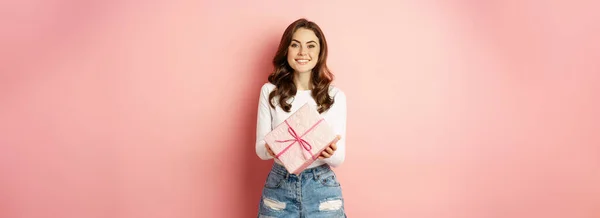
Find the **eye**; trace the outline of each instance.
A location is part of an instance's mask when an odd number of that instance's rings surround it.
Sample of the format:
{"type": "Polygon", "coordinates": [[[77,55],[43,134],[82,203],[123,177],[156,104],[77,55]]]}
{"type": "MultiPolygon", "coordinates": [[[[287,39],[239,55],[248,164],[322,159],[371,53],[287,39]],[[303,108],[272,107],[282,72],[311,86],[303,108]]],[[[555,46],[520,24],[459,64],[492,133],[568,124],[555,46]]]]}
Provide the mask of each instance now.
{"type": "Polygon", "coordinates": [[[290,47],[296,48],[298,45],[296,43],[294,43],[290,45],[292,46],[290,47]]]}
{"type": "Polygon", "coordinates": [[[316,46],[312,44],[307,47],[309,48],[315,48],[316,46]]]}

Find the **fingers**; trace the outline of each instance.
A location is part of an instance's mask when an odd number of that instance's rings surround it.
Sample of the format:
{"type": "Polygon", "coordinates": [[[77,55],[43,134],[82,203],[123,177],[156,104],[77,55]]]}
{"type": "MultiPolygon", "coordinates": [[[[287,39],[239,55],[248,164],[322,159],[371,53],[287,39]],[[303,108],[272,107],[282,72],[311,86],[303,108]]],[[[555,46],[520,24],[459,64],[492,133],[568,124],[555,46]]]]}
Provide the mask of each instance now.
{"type": "Polygon", "coordinates": [[[268,149],[269,154],[274,157],[275,156],[274,152],[270,149],[268,149]]]}
{"type": "Polygon", "coordinates": [[[273,151],[272,151],[268,145],[269,144],[265,144],[265,146],[269,154],[274,157],[276,156],[273,151]]]}
{"type": "Polygon", "coordinates": [[[323,151],[319,157],[321,159],[327,158],[331,157],[331,154],[330,154],[325,151],[323,151]]]}
{"type": "MultiPolygon", "coordinates": [[[[336,143],[332,143],[328,149],[330,148],[334,151],[338,150],[337,149],[337,147],[336,143]]],[[[331,153],[333,153],[332,151],[331,153]]]]}
{"type": "MultiPolygon", "coordinates": [[[[337,141],[335,142],[334,142],[328,147],[330,148],[334,151],[338,150],[337,149],[337,144],[336,146],[337,141]]],[[[337,135],[337,140],[340,140],[341,138],[341,136],[339,135],[337,135]]],[[[333,154],[333,152],[329,152],[332,154],[333,154]]]]}
{"type": "Polygon", "coordinates": [[[323,151],[320,156],[319,158],[321,159],[325,158],[329,158],[329,157],[333,156],[333,155],[337,149],[337,147],[335,143],[332,143],[331,145],[324,150],[323,151]]]}
{"type": "Polygon", "coordinates": [[[331,146],[327,148],[326,147],[325,151],[330,154],[333,154],[334,151],[331,146]]]}

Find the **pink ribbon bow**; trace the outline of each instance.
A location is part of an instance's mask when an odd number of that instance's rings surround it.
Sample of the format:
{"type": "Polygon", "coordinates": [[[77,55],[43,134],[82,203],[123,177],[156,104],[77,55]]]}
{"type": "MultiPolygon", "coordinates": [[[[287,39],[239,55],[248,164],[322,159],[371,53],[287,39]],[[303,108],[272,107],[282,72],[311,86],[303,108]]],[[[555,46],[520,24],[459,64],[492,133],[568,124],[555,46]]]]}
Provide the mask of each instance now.
{"type": "Polygon", "coordinates": [[[305,159],[314,158],[313,156],[315,156],[311,153],[312,147],[312,145],[302,138],[305,135],[317,126],[323,119],[321,119],[305,132],[303,135],[299,136],[298,135],[295,130],[291,127],[287,120],[285,122],[288,127],[288,131],[293,138],[294,139],[282,140],[276,140],[276,142],[288,142],[292,141],[293,142],[289,145],[279,153],[275,156],[278,158],[285,152],[294,144],[297,142],[304,150],[309,152],[311,156],[309,157],[306,156],[306,152],[303,152],[305,159]]]}

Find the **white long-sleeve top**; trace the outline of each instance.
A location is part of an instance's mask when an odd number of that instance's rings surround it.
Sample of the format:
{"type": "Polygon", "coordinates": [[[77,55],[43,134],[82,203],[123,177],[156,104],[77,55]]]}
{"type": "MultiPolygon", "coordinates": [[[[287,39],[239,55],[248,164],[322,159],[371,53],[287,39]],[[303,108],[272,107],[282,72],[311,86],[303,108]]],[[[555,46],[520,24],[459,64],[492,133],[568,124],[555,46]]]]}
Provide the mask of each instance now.
{"type": "MultiPolygon", "coordinates": [[[[273,105],[276,105],[275,109],[271,108],[269,104],[269,95],[276,85],[270,83],[266,83],[261,87],[258,107],[256,137],[256,153],[260,159],[265,160],[273,159],[265,147],[265,143],[264,138],[266,134],[270,132],[307,102],[316,108],[316,102],[311,95],[311,90],[301,90],[297,91],[296,95],[288,100],[292,107],[289,112],[285,112],[277,103],[277,97],[273,98],[273,105]]],[[[334,104],[326,111],[320,115],[330,124],[334,133],[341,136],[340,140],[336,143],[337,149],[331,157],[317,160],[307,167],[309,168],[315,167],[324,164],[328,164],[333,167],[337,167],[343,163],[345,159],[346,147],[346,118],[347,114],[346,103],[346,97],[343,91],[336,87],[330,85],[329,93],[334,99],[334,104]]],[[[274,159],[276,163],[282,164],[278,159],[274,159]]]]}

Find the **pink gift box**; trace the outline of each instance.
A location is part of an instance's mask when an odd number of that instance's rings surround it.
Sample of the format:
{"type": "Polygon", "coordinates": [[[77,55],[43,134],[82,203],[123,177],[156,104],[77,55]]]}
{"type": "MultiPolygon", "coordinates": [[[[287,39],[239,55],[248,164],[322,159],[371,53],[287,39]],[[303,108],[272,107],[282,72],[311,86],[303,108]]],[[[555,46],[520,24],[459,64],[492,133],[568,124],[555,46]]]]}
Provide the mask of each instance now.
{"type": "Polygon", "coordinates": [[[265,141],[276,155],[276,158],[280,160],[288,171],[297,175],[305,169],[319,157],[322,151],[328,147],[332,143],[338,140],[337,136],[333,131],[330,125],[323,119],[315,108],[309,104],[305,104],[295,112],[282,123],[275,128],[265,136],[265,141]]]}

